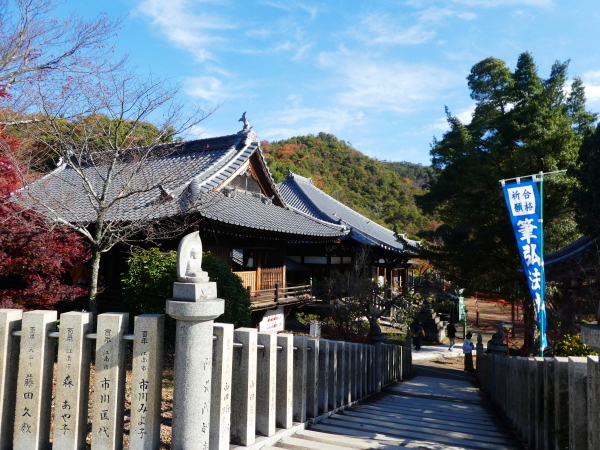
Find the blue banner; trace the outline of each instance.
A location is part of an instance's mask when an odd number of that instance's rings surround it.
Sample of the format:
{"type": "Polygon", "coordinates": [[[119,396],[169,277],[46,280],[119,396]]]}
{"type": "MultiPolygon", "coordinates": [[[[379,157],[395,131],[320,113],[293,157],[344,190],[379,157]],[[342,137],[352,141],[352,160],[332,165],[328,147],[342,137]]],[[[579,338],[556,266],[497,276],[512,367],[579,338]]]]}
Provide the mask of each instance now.
{"type": "Polygon", "coordinates": [[[536,310],[542,351],[547,347],[546,330],[545,283],[542,224],[540,220],[541,208],[541,201],[536,181],[526,181],[524,182],[507,184],[503,186],[504,195],[508,208],[524,270],[536,310]]]}

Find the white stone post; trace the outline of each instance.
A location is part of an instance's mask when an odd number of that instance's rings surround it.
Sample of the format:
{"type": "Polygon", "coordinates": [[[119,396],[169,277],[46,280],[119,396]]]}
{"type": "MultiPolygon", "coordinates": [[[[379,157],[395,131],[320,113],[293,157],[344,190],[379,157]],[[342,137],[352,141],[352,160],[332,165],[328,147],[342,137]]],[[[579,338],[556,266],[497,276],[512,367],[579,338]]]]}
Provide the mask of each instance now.
{"type": "Polygon", "coordinates": [[[90,368],[91,356],[91,340],[86,338],[86,334],[91,333],[93,324],[93,313],[87,312],[67,312],[60,316],[61,323],[58,349],[56,393],[54,413],[53,447],[68,450],[80,450],[85,449],[86,445],[90,368]]]}
{"type": "Polygon", "coordinates": [[[586,450],[587,448],[588,435],[587,428],[587,366],[585,357],[568,357],[569,399],[569,449],[586,450]]]}
{"type": "Polygon", "coordinates": [[[160,445],[160,430],[162,387],[162,365],[163,357],[165,316],[161,314],[145,314],[134,317],[134,333],[131,388],[131,421],[129,450],[151,450],[158,449],[160,445]]]}
{"type": "Polygon", "coordinates": [[[595,449],[600,448],[600,430],[598,426],[600,423],[600,364],[598,356],[587,356],[587,408],[588,430],[588,449],[595,449]]]}
{"type": "Polygon", "coordinates": [[[294,384],[293,419],[298,422],[306,422],[306,406],[307,384],[307,338],[300,336],[294,336],[294,376],[293,375],[294,384]]]}
{"type": "Polygon", "coordinates": [[[329,410],[333,410],[337,408],[338,402],[338,352],[337,348],[338,342],[336,341],[329,341],[330,352],[329,357],[329,404],[329,410]]]}
{"type": "Polygon", "coordinates": [[[276,430],[276,394],[277,348],[277,334],[270,332],[258,333],[257,340],[258,344],[264,347],[257,350],[257,377],[256,400],[256,430],[259,435],[270,436],[274,434],[276,430]]]}
{"type": "Polygon", "coordinates": [[[14,435],[14,450],[42,450],[48,446],[50,429],[54,351],[54,342],[47,334],[56,330],[57,311],[32,311],[23,313],[18,372],[14,435]]]}
{"type": "Polygon", "coordinates": [[[213,332],[217,339],[213,344],[213,359],[211,389],[210,438],[209,450],[229,450],[232,382],[233,345],[234,327],[232,324],[213,324],[213,332]]]}
{"type": "Polygon", "coordinates": [[[120,450],[123,446],[123,436],[125,385],[126,370],[125,365],[125,343],[122,337],[128,332],[129,313],[106,313],[98,316],[97,327],[94,392],[92,406],[92,435],[91,440],[93,449],[120,450]]]}
{"type": "Polygon", "coordinates": [[[234,348],[233,369],[235,375],[232,379],[233,387],[232,400],[231,431],[231,439],[232,443],[246,446],[254,444],[256,437],[256,388],[257,366],[257,330],[253,328],[239,328],[234,331],[234,342],[243,344],[241,348],[234,348]]]}
{"type": "Polygon", "coordinates": [[[293,383],[294,379],[293,374],[293,335],[289,334],[279,334],[277,337],[277,345],[282,349],[278,351],[277,364],[277,384],[276,389],[277,393],[276,402],[276,424],[280,427],[286,429],[290,428],[293,424],[293,393],[294,387],[293,383]]]}
{"type": "Polygon", "coordinates": [[[0,309],[0,450],[10,450],[12,445],[15,417],[17,378],[17,370],[15,370],[19,363],[19,353],[20,339],[11,333],[21,329],[22,310],[14,309],[0,309]]]}
{"type": "Polygon", "coordinates": [[[210,282],[206,273],[201,270],[202,245],[197,231],[185,236],[179,243],[177,265],[178,280],[173,287],[173,299],[166,302],[166,313],[176,319],[176,341],[174,371],[174,382],[172,432],[172,441],[171,445],[173,450],[208,449],[210,429],[213,329],[213,321],[224,312],[224,300],[217,298],[216,282],[210,282]]]}
{"type": "Polygon", "coordinates": [[[174,300],[167,301],[167,313],[176,320],[176,346],[174,374],[174,391],[172,429],[172,449],[177,450],[184,450],[203,447],[209,440],[212,361],[213,320],[224,312],[224,300],[216,298],[216,283],[174,283],[174,300]],[[187,284],[191,286],[178,286],[187,284]]]}
{"type": "Polygon", "coordinates": [[[318,397],[320,385],[319,373],[320,343],[320,339],[308,339],[307,342],[308,347],[307,358],[307,399],[306,397],[307,406],[306,413],[308,418],[313,418],[318,416],[318,397]]]}
{"type": "Polygon", "coordinates": [[[320,340],[319,345],[319,379],[320,379],[318,396],[319,398],[319,413],[325,413],[329,411],[329,404],[330,366],[329,362],[330,348],[330,340],[320,340]]]}

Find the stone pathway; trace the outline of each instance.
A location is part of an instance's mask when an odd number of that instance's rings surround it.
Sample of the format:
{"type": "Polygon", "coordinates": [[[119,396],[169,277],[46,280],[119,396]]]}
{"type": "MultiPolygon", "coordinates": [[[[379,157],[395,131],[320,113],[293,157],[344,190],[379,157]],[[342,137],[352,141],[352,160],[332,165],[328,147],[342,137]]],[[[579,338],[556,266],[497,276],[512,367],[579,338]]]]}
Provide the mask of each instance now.
{"type": "Polygon", "coordinates": [[[523,448],[488,405],[470,379],[460,371],[455,371],[459,377],[441,377],[420,375],[427,372],[417,364],[412,367],[416,369],[414,378],[387,387],[379,397],[370,402],[361,403],[323,420],[309,429],[296,432],[292,437],[284,438],[273,447],[262,447],[266,449],[314,449],[331,450],[354,449],[383,449],[412,448],[441,450],[478,449],[510,450],[523,448]]]}

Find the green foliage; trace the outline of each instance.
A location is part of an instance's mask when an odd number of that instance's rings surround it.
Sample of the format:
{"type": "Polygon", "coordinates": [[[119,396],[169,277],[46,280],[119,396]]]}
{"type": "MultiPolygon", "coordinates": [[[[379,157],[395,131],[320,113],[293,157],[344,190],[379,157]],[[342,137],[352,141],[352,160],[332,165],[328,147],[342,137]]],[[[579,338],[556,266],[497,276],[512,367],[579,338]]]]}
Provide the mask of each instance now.
{"type": "Polygon", "coordinates": [[[163,251],[157,248],[148,249],[134,249],[127,262],[129,270],[122,274],[123,292],[125,303],[130,310],[136,314],[162,314],[165,310],[165,301],[172,297],[173,282],[177,281],[176,263],[177,265],[177,253],[173,251],[163,251]]]}
{"type": "MultiPolygon", "coordinates": [[[[124,301],[132,313],[137,314],[147,313],[162,314],[165,310],[165,300],[172,297],[173,282],[177,281],[177,253],[173,251],[163,251],[157,248],[148,249],[134,249],[128,261],[128,271],[122,274],[124,301]]],[[[210,253],[203,253],[202,269],[207,272],[211,280],[217,282],[217,290],[219,297],[225,299],[225,313],[216,320],[220,322],[232,323],[237,327],[249,325],[250,319],[250,301],[248,292],[243,288],[240,278],[231,272],[226,264],[210,253]]]]}
{"type": "Polygon", "coordinates": [[[589,236],[600,237],[600,178],[598,175],[600,172],[600,126],[598,126],[593,134],[587,136],[579,152],[579,165],[573,172],[576,176],[579,182],[574,191],[573,197],[577,208],[577,220],[583,231],[589,236]]]}
{"type": "Polygon", "coordinates": [[[219,297],[225,299],[225,313],[215,320],[224,323],[232,323],[237,327],[249,326],[250,322],[250,297],[248,291],[243,287],[242,280],[230,270],[228,266],[214,255],[208,252],[203,254],[202,269],[208,273],[210,280],[217,283],[217,290],[219,297]]]}
{"type": "Polygon", "coordinates": [[[430,215],[423,215],[415,203],[415,198],[425,192],[423,188],[430,182],[433,175],[432,170],[416,164],[383,162],[372,159],[362,154],[343,141],[330,134],[320,133],[316,135],[300,136],[276,142],[263,142],[261,146],[270,170],[277,182],[282,181],[290,171],[302,176],[311,178],[316,186],[337,200],[374,221],[390,228],[396,227],[400,232],[415,234],[421,230],[430,229],[434,217],[430,215]]]}
{"type": "Polygon", "coordinates": [[[575,335],[566,335],[563,339],[556,343],[553,352],[553,356],[579,356],[596,355],[598,354],[582,342],[580,337],[575,335]]]}

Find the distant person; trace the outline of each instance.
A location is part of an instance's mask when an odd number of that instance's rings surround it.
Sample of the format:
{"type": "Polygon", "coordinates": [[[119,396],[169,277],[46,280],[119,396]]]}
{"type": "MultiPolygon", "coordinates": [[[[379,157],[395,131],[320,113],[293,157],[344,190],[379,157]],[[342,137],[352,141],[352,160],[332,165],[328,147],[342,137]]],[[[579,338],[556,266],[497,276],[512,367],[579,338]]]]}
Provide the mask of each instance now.
{"type": "Polygon", "coordinates": [[[471,340],[472,336],[472,332],[468,332],[463,343],[464,361],[464,370],[466,373],[474,371],[472,351],[473,351],[474,345],[471,340]]]}
{"type": "Polygon", "coordinates": [[[450,343],[450,345],[448,351],[453,351],[453,349],[455,345],[456,331],[457,331],[453,321],[450,321],[447,327],[447,335],[449,339],[450,343]]]}
{"type": "Polygon", "coordinates": [[[415,321],[412,328],[412,332],[414,348],[417,352],[421,350],[421,345],[422,339],[425,335],[424,329],[423,328],[419,321],[415,321]]]}

